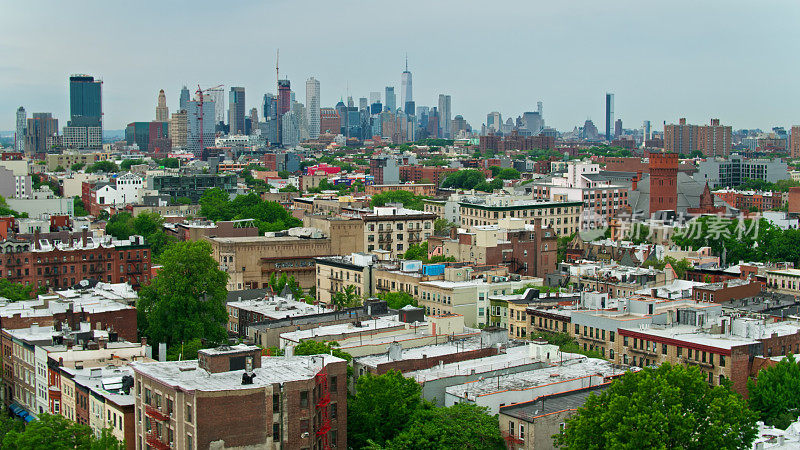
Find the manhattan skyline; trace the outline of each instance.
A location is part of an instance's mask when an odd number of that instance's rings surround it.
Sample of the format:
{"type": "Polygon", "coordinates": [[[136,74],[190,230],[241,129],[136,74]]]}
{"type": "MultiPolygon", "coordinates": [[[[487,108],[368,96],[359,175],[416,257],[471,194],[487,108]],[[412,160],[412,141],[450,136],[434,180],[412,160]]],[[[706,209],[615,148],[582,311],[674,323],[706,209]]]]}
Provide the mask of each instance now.
{"type": "Polygon", "coordinates": [[[626,128],[639,128],[643,120],[650,120],[655,130],[684,116],[690,123],[705,123],[714,116],[736,128],[767,128],[800,122],[800,93],[790,88],[799,64],[789,57],[800,36],[794,25],[800,17],[800,4],[782,0],[754,8],[745,2],[673,2],[668,5],[646,5],[625,1],[606,6],[584,1],[561,5],[539,2],[513,2],[489,9],[485,3],[440,1],[433,4],[409,0],[400,8],[386,4],[361,4],[357,2],[245,2],[228,6],[204,1],[160,5],[157,15],[148,6],[134,10],[121,5],[89,1],[76,8],[53,1],[33,12],[21,4],[3,0],[4,20],[1,41],[0,82],[5,88],[0,101],[0,130],[13,130],[16,110],[21,105],[29,112],[51,112],[62,121],[68,118],[68,75],[85,72],[103,79],[104,129],[122,129],[128,122],[153,120],[159,89],[165,89],[169,110],[176,110],[181,87],[242,86],[247,90],[246,111],[259,106],[264,93],[275,93],[275,49],[281,48],[281,78],[290,78],[298,100],[306,104],[304,82],[312,76],[320,81],[321,107],[331,106],[349,94],[356,99],[393,85],[398,96],[407,52],[413,79],[413,99],[417,106],[436,106],[439,94],[452,95],[452,116],[461,115],[476,129],[486,121],[486,113],[499,110],[505,120],[536,109],[536,101],[543,101],[546,124],[566,132],[590,117],[598,127],[604,126],[604,93],[615,93],[615,118],[620,118],[626,128]],[[337,46],[326,44],[335,31],[337,46]],[[308,16],[309,7],[318,12],[308,16]]]}

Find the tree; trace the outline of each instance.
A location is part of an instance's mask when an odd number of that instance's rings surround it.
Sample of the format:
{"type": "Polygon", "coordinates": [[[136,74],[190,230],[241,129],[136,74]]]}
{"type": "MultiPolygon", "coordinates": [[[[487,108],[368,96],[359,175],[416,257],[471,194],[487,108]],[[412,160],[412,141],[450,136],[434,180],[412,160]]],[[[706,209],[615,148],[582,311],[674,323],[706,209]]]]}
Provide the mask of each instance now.
{"type": "Polygon", "coordinates": [[[488,415],[487,408],[469,404],[459,403],[449,407],[429,407],[418,410],[409,425],[395,437],[386,444],[385,449],[389,450],[412,449],[424,450],[453,449],[475,450],[492,449],[506,449],[505,441],[501,435],[497,416],[488,415]]]}
{"type": "Polygon", "coordinates": [[[348,362],[352,360],[352,355],[337,348],[338,344],[336,341],[322,341],[322,342],[309,339],[302,340],[299,344],[294,347],[294,355],[308,355],[331,354],[334,356],[344,359],[348,362]]]}
{"type": "Polygon", "coordinates": [[[37,293],[42,293],[46,292],[46,287],[44,290],[34,291],[34,286],[26,286],[20,283],[15,283],[3,278],[0,278],[0,298],[4,298],[10,301],[18,301],[30,299],[37,293]]]}
{"type": "Polygon", "coordinates": [[[81,169],[85,167],[85,163],[75,163],[71,165],[71,170],[76,172],[81,170],[81,169]]]}
{"type": "Polygon", "coordinates": [[[282,170],[277,172],[277,174],[279,178],[284,179],[288,179],[291,175],[291,173],[285,170],[282,170]]]}
{"type": "Polygon", "coordinates": [[[54,169],[54,172],[65,172],[65,168],[63,166],[59,165],[54,169]]]}
{"type": "Polygon", "coordinates": [[[188,241],[176,243],[168,247],[161,256],[161,269],[151,283],[142,289],[137,307],[141,334],[146,336],[153,342],[165,342],[169,346],[201,338],[213,343],[222,342],[226,336],[227,312],[225,304],[227,292],[226,287],[228,275],[220,270],[217,263],[211,256],[211,245],[204,241],[188,241]]]}
{"type": "Polygon", "coordinates": [[[394,309],[400,309],[408,305],[418,306],[418,302],[409,294],[405,292],[389,292],[383,293],[378,296],[381,299],[386,301],[389,308],[394,309]]]}
{"type": "Polygon", "coordinates": [[[116,214],[110,218],[106,225],[105,231],[107,235],[110,235],[117,239],[121,240],[126,239],[134,233],[133,222],[133,217],[131,213],[124,211],[116,214]]]}
{"type": "Polygon", "coordinates": [[[748,380],[749,406],[758,414],[760,419],[768,425],[783,429],[787,428],[792,422],[796,420],[800,409],[800,366],[793,355],[790,354],[775,365],[761,369],[758,373],[757,378],[748,380]]]}
{"type": "Polygon", "coordinates": [[[466,190],[472,189],[481,182],[485,182],[485,177],[483,173],[474,169],[469,169],[465,170],[461,170],[452,173],[443,181],[442,186],[444,188],[467,189],[466,190]]]}
{"type": "Polygon", "coordinates": [[[391,370],[385,374],[376,376],[368,373],[358,378],[355,389],[355,393],[348,401],[348,444],[353,448],[359,449],[365,447],[370,440],[379,445],[384,445],[396,436],[409,425],[409,420],[423,405],[420,386],[414,379],[406,378],[397,370],[391,370]]]}
{"type": "Polygon", "coordinates": [[[279,203],[271,201],[265,201],[257,194],[252,192],[246,195],[240,195],[231,201],[226,191],[216,188],[212,188],[204,192],[200,199],[201,214],[211,221],[248,219],[252,219],[261,233],[273,231],[280,231],[289,228],[302,225],[301,221],[294,217],[279,203]]]}
{"type": "Polygon", "coordinates": [[[67,419],[63,416],[44,413],[38,416],[37,420],[29,423],[23,428],[16,427],[8,431],[2,438],[2,448],[11,450],[36,449],[42,448],[63,450],[70,449],[95,450],[107,449],[114,450],[121,450],[125,448],[124,444],[118,441],[111,433],[109,429],[104,429],[99,438],[94,435],[91,428],[87,425],[80,425],[67,419]]]}
{"type": "Polygon", "coordinates": [[[132,165],[140,165],[145,163],[144,160],[140,159],[126,159],[120,164],[120,168],[125,171],[129,171],[132,165]]]}
{"type": "Polygon", "coordinates": [[[428,241],[424,241],[419,244],[414,244],[410,245],[408,250],[403,254],[403,259],[410,260],[419,260],[426,264],[431,263],[452,262],[456,261],[455,257],[450,256],[446,257],[442,255],[436,255],[430,258],[428,256],[428,241]]]}
{"type": "Polygon", "coordinates": [[[11,216],[17,218],[26,218],[28,217],[27,213],[20,213],[10,208],[7,203],[4,197],[0,195],[0,216],[11,216]]]}
{"type": "Polygon", "coordinates": [[[343,290],[335,292],[331,297],[332,304],[338,309],[342,309],[359,306],[362,304],[361,298],[355,291],[355,285],[348,285],[343,290]]]}
{"type": "Polygon", "coordinates": [[[589,396],[577,413],[567,420],[565,429],[554,437],[556,446],[572,449],[629,448],[674,448],[697,449],[720,448],[728,449],[749,448],[757,435],[756,414],[750,411],[741,397],[726,386],[710,386],[699,368],[665,363],[657,368],[646,368],[636,373],[630,372],[615,381],[602,393],[589,396]]]}
{"type": "Polygon", "coordinates": [[[299,189],[293,185],[288,185],[284,187],[279,189],[279,192],[299,192],[299,189]]]}
{"type": "Polygon", "coordinates": [[[76,196],[73,200],[73,207],[75,216],[80,217],[88,216],[89,212],[85,209],[83,201],[80,197],[76,196]]]}
{"type": "Polygon", "coordinates": [[[434,234],[439,235],[446,234],[451,229],[457,227],[457,225],[443,218],[437,218],[434,222],[434,234]]]}
{"type": "Polygon", "coordinates": [[[378,194],[372,195],[370,206],[383,206],[389,203],[400,203],[405,207],[411,209],[420,210],[424,209],[423,199],[427,197],[417,196],[408,191],[400,190],[395,190],[393,191],[388,191],[378,194]]]}
{"type": "Polygon", "coordinates": [[[85,170],[85,172],[90,173],[100,172],[107,173],[115,173],[119,171],[119,167],[112,161],[105,160],[101,161],[98,161],[94,163],[85,170]]]}
{"type": "Polygon", "coordinates": [[[504,180],[509,180],[518,179],[522,176],[518,170],[511,168],[500,169],[499,173],[494,177],[504,180]]]}
{"type": "Polygon", "coordinates": [[[164,167],[167,168],[179,168],[180,166],[180,160],[177,158],[162,158],[164,159],[156,160],[156,161],[159,165],[164,167]]]}
{"type": "Polygon", "coordinates": [[[575,237],[577,232],[566,236],[559,236],[557,239],[557,261],[561,262],[565,261],[566,257],[566,252],[568,248],[570,243],[575,237]]]}

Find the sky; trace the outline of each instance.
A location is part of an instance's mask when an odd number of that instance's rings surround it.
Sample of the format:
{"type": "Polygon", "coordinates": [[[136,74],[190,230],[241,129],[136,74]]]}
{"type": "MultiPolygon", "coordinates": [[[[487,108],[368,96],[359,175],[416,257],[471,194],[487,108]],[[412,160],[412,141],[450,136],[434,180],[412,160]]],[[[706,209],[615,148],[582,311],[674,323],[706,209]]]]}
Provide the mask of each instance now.
{"type": "Polygon", "coordinates": [[[546,124],[565,132],[591,118],[600,130],[604,129],[604,93],[615,93],[615,113],[626,128],[639,128],[643,120],[650,120],[655,130],[684,116],[691,123],[706,123],[712,116],[737,129],[800,125],[800,92],[797,88],[800,71],[800,3],[795,0],[613,1],[579,0],[557,1],[529,0],[486,1],[460,0],[262,0],[218,1],[196,0],[80,1],[76,2],[0,0],[0,130],[13,130],[18,106],[32,112],[53,112],[63,127],[68,119],[68,75],[85,72],[103,78],[104,128],[121,129],[129,122],[154,120],[158,89],[165,89],[171,113],[177,108],[180,86],[245,86],[247,109],[260,106],[264,92],[276,92],[275,55],[279,47],[281,76],[290,79],[298,101],[305,102],[305,80],[313,75],[321,84],[322,106],[331,106],[349,94],[357,99],[393,85],[398,96],[406,52],[412,74],[416,106],[436,106],[439,93],[451,94],[453,115],[460,114],[478,129],[490,111],[501,111],[504,120],[536,109],[536,101],[543,101],[546,124]]]}

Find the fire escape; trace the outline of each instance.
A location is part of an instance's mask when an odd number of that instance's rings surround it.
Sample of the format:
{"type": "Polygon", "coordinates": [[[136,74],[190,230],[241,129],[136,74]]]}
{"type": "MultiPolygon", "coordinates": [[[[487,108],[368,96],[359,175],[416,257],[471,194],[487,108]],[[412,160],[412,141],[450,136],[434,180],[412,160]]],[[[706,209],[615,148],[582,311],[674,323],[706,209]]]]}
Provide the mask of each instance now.
{"type": "Polygon", "coordinates": [[[327,369],[323,368],[315,377],[316,384],[320,391],[320,395],[315,407],[320,415],[320,426],[316,433],[321,442],[321,448],[324,450],[330,450],[329,435],[331,428],[331,423],[329,415],[330,396],[328,384],[327,369]]]}
{"type": "MultiPolygon", "coordinates": [[[[157,430],[157,426],[155,426],[147,431],[145,437],[146,443],[152,448],[159,450],[170,450],[173,442],[167,443],[162,440],[162,437],[157,430]]],[[[160,407],[157,407],[146,404],[145,407],[145,415],[168,426],[170,418],[169,413],[165,413],[160,407]]]]}
{"type": "Polygon", "coordinates": [[[508,431],[505,430],[500,432],[506,442],[506,448],[509,450],[515,450],[522,447],[520,446],[525,443],[520,437],[516,436],[508,431]]]}

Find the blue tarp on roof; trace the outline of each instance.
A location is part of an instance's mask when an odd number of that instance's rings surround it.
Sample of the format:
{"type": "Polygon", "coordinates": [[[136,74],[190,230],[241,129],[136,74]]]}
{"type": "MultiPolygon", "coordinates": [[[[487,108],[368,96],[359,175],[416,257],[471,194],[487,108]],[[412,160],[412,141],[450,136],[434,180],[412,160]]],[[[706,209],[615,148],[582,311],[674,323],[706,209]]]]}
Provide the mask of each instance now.
{"type": "Polygon", "coordinates": [[[30,422],[36,419],[33,415],[27,414],[23,419],[24,421],[29,423],[30,422]]]}

